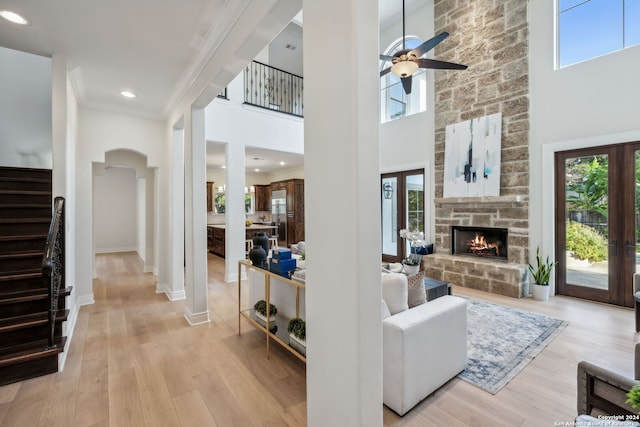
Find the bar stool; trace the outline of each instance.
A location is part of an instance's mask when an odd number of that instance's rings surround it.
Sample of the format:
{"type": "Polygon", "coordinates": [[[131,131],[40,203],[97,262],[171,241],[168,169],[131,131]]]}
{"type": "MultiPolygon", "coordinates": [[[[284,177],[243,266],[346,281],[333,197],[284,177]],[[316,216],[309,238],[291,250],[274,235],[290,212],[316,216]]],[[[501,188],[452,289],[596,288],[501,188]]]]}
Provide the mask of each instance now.
{"type": "Polygon", "coordinates": [[[270,249],[273,250],[277,248],[278,248],[278,237],[276,236],[271,236],[270,238],[269,236],[270,249]]]}

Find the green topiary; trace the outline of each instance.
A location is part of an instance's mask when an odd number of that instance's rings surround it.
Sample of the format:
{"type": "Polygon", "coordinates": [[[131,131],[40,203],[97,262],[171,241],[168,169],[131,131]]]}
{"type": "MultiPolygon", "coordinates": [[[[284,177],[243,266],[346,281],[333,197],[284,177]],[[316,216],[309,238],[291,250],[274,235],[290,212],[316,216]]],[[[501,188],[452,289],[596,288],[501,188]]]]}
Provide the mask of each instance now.
{"type": "Polygon", "coordinates": [[[595,262],[603,261],[608,259],[608,243],[606,238],[594,228],[571,220],[567,222],[566,231],[566,249],[573,252],[574,256],[579,259],[595,262]]]}
{"type": "Polygon", "coordinates": [[[632,387],[626,395],[628,398],[625,402],[631,404],[632,408],[636,409],[640,408],[640,383],[632,387]]]}
{"type": "MultiPolygon", "coordinates": [[[[267,315],[266,305],[266,301],[264,300],[259,300],[259,301],[255,303],[254,308],[257,312],[266,317],[267,315]]],[[[273,304],[269,304],[269,308],[270,316],[273,316],[277,314],[277,308],[273,304]]]]}
{"type": "Polygon", "coordinates": [[[306,324],[304,320],[300,318],[293,318],[289,321],[287,329],[289,333],[293,333],[295,337],[303,341],[306,341],[306,324]]]}

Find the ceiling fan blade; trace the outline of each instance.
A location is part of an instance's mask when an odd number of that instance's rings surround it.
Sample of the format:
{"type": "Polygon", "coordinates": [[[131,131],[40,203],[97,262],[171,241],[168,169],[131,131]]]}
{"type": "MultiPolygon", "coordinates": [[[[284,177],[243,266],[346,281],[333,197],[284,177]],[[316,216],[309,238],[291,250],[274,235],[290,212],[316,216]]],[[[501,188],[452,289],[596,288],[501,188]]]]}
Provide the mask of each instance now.
{"type": "Polygon", "coordinates": [[[445,69],[460,70],[464,70],[468,68],[468,66],[460,64],[430,59],[419,59],[419,68],[438,69],[445,69]]]}
{"type": "Polygon", "coordinates": [[[385,69],[380,72],[380,77],[382,77],[387,74],[391,71],[391,67],[389,67],[385,69]]]}
{"type": "Polygon", "coordinates": [[[392,62],[393,58],[392,56],[384,55],[380,54],[379,57],[380,60],[392,62]]]}
{"type": "Polygon", "coordinates": [[[412,86],[412,76],[410,75],[404,78],[401,78],[402,85],[405,92],[408,96],[411,92],[412,86]]]}
{"type": "Polygon", "coordinates": [[[415,54],[418,58],[434,48],[437,45],[441,42],[447,37],[449,36],[449,32],[443,32],[438,35],[426,41],[422,44],[411,51],[410,53],[415,54]]]}

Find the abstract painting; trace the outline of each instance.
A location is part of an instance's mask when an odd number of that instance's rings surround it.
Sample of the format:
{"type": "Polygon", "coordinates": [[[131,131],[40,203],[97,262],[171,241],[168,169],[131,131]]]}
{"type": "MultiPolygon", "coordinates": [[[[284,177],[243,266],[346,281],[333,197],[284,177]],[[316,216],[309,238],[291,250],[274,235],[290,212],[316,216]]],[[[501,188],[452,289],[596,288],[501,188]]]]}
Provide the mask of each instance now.
{"type": "Polygon", "coordinates": [[[501,133],[502,113],[497,113],[492,115],[481,117],[447,126],[445,140],[444,180],[443,197],[467,197],[500,196],[501,133]]]}

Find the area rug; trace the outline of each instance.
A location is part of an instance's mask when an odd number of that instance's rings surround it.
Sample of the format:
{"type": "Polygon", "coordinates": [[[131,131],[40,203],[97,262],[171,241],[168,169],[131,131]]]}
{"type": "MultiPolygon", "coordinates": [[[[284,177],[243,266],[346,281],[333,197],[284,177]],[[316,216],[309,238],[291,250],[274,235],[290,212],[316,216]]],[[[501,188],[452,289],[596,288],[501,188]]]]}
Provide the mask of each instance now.
{"type": "Polygon", "coordinates": [[[468,345],[468,363],[465,369],[458,377],[494,395],[512,379],[561,332],[568,322],[552,318],[544,315],[526,312],[491,303],[468,299],[468,345]]]}

